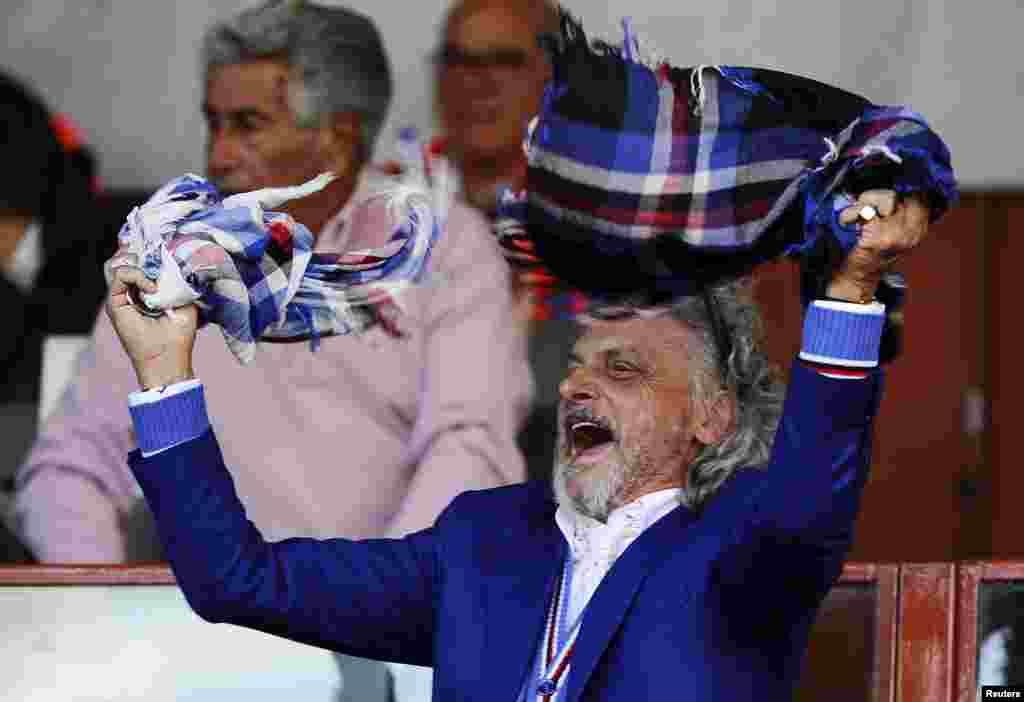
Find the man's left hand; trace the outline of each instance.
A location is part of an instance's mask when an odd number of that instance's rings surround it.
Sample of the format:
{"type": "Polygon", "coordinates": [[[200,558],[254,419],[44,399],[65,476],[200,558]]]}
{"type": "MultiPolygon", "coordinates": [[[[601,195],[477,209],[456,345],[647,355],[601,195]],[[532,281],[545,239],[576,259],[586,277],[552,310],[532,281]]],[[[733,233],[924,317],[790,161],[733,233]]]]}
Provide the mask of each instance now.
{"type": "Polygon", "coordinates": [[[869,190],[861,194],[856,203],[841,212],[839,218],[840,224],[849,225],[857,221],[866,206],[873,207],[877,215],[863,223],[858,243],[848,255],[826,292],[830,297],[858,302],[866,302],[872,299],[883,272],[897,259],[920,244],[928,234],[929,210],[923,196],[913,193],[901,195],[891,190],[869,190]]]}

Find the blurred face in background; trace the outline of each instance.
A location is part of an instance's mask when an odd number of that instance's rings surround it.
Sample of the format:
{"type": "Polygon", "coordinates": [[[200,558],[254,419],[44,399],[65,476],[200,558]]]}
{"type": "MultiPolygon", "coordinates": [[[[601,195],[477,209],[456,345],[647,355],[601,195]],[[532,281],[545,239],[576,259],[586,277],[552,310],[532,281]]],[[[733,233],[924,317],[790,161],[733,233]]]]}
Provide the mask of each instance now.
{"type": "Polygon", "coordinates": [[[539,109],[545,82],[550,74],[547,58],[537,43],[537,34],[545,30],[543,13],[531,4],[494,0],[468,0],[455,8],[449,16],[446,34],[437,54],[437,94],[439,115],[449,141],[449,149],[456,162],[474,158],[499,157],[520,152],[526,126],[539,109]]]}
{"type": "Polygon", "coordinates": [[[302,128],[289,102],[289,67],[285,61],[258,60],[250,62],[214,67],[207,77],[203,110],[208,130],[207,149],[207,175],[221,191],[238,192],[303,183],[329,168],[329,163],[322,152],[318,129],[302,128]]]}

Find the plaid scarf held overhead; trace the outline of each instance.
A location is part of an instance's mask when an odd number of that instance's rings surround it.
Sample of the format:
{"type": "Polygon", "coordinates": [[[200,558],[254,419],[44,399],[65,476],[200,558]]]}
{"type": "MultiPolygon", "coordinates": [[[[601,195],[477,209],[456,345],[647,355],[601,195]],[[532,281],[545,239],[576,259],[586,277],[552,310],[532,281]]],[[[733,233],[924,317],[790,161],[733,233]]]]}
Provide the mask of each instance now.
{"type": "Polygon", "coordinates": [[[785,254],[809,256],[823,236],[832,238],[845,253],[855,246],[858,228],[839,226],[837,213],[853,194],[874,186],[928,194],[934,220],[958,197],[948,149],[920,115],[902,107],[877,107],[860,96],[802,77],[760,68],[709,66],[681,69],[662,62],[649,65],[636,58],[636,41],[628,32],[622,49],[588,40],[579,24],[563,10],[560,35],[545,40],[554,68],[539,116],[532,122],[525,146],[528,158],[526,226],[540,260],[554,275],[591,296],[609,298],[642,294],[657,299],[692,294],[708,283],[748,272],[755,265],[785,254]]]}
{"type": "Polygon", "coordinates": [[[161,187],[145,204],[132,210],[119,235],[120,249],[108,265],[108,270],[125,265],[139,267],[160,286],[157,293],[141,295],[143,304],[163,311],[194,302],[200,308],[200,324],[213,323],[220,326],[230,349],[242,364],[252,362],[258,342],[311,340],[315,344],[320,337],[361,332],[378,323],[394,330],[394,316],[400,312],[400,292],[421,280],[433,246],[445,225],[452,189],[443,161],[429,162],[425,153],[408,133],[403,137],[404,168],[402,174],[367,199],[385,198],[397,228],[387,245],[369,250],[331,254],[313,253],[314,238],[307,228],[286,214],[272,211],[289,200],[319,191],[334,178],[327,173],[299,187],[266,189],[224,198],[207,180],[189,173],[161,187]]]}

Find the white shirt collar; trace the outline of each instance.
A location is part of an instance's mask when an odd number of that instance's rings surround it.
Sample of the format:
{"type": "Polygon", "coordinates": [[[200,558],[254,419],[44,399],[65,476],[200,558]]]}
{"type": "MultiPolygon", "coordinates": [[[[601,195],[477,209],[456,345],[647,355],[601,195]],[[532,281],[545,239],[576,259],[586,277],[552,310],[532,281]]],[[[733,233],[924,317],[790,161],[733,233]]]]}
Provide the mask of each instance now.
{"type": "Polygon", "coordinates": [[[574,559],[580,559],[587,553],[596,550],[613,550],[609,557],[617,558],[629,543],[654,523],[680,505],[681,488],[669,488],[649,493],[612,511],[606,523],[602,523],[588,516],[579,513],[568,505],[559,505],[555,516],[556,522],[569,544],[574,559]]]}
{"type": "Polygon", "coordinates": [[[575,622],[607,573],[622,554],[646,529],[679,506],[682,489],[672,488],[650,493],[613,511],[605,524],[576,512],[571,507],[560,505],[556,513],[556,522],[564,535],[569,545],[573,569],[572,582],[567,611],[570,622],[575,622]]]}

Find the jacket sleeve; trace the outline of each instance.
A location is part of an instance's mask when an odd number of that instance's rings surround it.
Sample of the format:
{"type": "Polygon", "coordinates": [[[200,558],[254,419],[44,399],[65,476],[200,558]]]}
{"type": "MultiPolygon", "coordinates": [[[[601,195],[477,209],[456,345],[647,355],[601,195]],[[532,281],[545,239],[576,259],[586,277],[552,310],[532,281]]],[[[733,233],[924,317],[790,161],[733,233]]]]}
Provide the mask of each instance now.
{"type": "Polygon", "coordinates": [[[764,486],[757,496],[757,522],[783,539],[798,543],[827,545],[835,540],[848,541],[858,512],[860,496],[867,479],[871,456],[871,432],[881,394],[882,371],[874,369],[862,380],[829,378],[797,361],[793,368],[791,385],[775,441],[764,486]]]}
{"type": "Polygon", "coordinates": [[[130,419],[124,399],[136,387],[134,374],[106,316],[100,314],[89,347],[79,359],[75,380],[65,393],[58,407],[43,427],[27,458],[17,471],[14,514],[17,531],[36,557],[43,562],[119,562],[129,558],[131,546],[122,525],[140,501],[140,495],[123,457],[134,447],[130,419]]]}
{"type": "Polygon", "coordinates": [[[812,593],[822,596],[838,573],[850,545],[871,458],[871,432],[881,395],[883,375],[876,365],[882,318],[881,314],[850,314],[844,310],[812,309],[805,322],[801,359],[794,363],[782,413],[768,464],[760,469],[757,485],[747,496],[742,521],[734,530],[734,543],[719,567],[724,582],[740,584],[756,577],[752,571],[771,572],[770,581],[778,587],[793,588],[793,594],[812,593]]]}
{"type": "Polygon", "coordinates": [[[340,539],[322,541],[300,538],[273,543],[266,542],[247,519],[212,432],[207,432],[197,438],[145,458],[136,450],[129,458],[130,465],[152,509],[171,564],[179,584],[192,608],[207,621],[232,623],[352,655],[423,665],[431,664],[435,602],[439,571],[435,530],[431,528],[398,540],[377,539],[358,542],[340,539]]]}
{"type": "Polygon", "coordinates": [[[430,298],[425,322],[424,363],[420,377],[419,406],[404,458],[411,476],[408,491],[390,525],[389,534],[397,537],[428,525],[455,496],[466,490],[493,487],[525,480],[525,464],[516,444],[516,436],[532,398],[533,383],[526,357],[525,333],[514,317],[508,269],[484,218],[463,206],[452,207],[448,226],[435,253],[435,272],[428,282],[430,298]]]}

